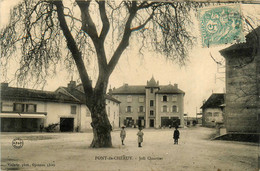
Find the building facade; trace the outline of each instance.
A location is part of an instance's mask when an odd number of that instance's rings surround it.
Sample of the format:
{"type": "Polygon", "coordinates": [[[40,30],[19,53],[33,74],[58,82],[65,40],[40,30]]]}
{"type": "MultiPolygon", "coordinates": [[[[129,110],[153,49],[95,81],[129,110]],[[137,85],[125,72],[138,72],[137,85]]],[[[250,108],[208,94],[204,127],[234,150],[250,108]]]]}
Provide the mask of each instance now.
{"type": "MultiPolygon", "coordinates": [[[[85,98],[84,93],[80,90],[80,86],[77,87],[75,82],[70,82],[67,87],[59,87],[55,92],[35,90],[30,89],[9,87],[7,83],[1,83],[1,111],[0,115],[1,121],[1,132],[31,132],[40,131],[42,125],[46,129],[44,130],[67,132],[80,131],[84,132],[91,129],[91,117],[90,112],[85,103],[85,98]]],[[[110,96],[106,95],[106,100],[108,117],[111,124],[112,128],[119,128],[119,101],[110,96]]]]}
{"type": "Polygon", "coordinates": [[[202,125],[208,127],[215,127],[217,123],[218,124],[222,124],[224,122],[223,119],[224,98],[224,94],[222,93],[213,93],[204,103],[201,107],[202,111],[202,125]]]}
{"type": "MultiPolygon", "coordinates": [[[[86,101],[84,92],[82,84],[76,85],[76,83],[75,81],[71,81],[68,85],[67,87],[60,87],[55,91],[66,95],[67,95],[82,102],[84,104],[82,105],[81,106],[81,114],[82,112],[81,119],[81,126],[80,130],[83,131],[87,131],[85,130],[91,129],[91,117],[90,112],[86,105],[86,101]]],[[[112,95],[105,95],[106,101],[106,110],[108,117],[108,118],[113,129],[115,128],[119,128],[119,109],[120,101],[119,101],[111,96],[112,95]]]]}
{"type": "Polygon", "coordinates": [[[120,107],[120,126],[124,125],[128,127],[139,126],[150,128],[158,128],[171,125],[172,126],[178,125],[182,127],[184,126],[184,120],[183,116],[184,110],[184,97],[185,93],[179,89],[177,84],[171,85],[159,85],[159,82],[152,77],[150,81],[147,81],[146,85],[131,86],[126,84],[116,89],[110,89],[108,93],[121,102],[120,107]]]}
{"type": "Polygon", "coordinates": [[[77,130],[80,125],[80,118],[81,113],[80,109],[82,104],[81,102],[68,96],[59,93],[20,88],[9,87],[7,83],[1,83],[1,111],[0,115],[1,121],[1,132],[29,132],[40,131],[40,127],[42,126],[46,128],[52,125],[53,127],[53,131],[73,131],[77,130]]]}
{"type": "Polygon", "coordinates": [[[227,48],[220,51],[221,55],[225,57],[226,61],[226,96],[225,101],[226,105],[225,110],[225,115],[224,119],[226,128],[228,133],[255,133],[259,132],[260,118],[260,99],[259,101],[260,93],[260,87],[259,83],[260,77],[260,52],[259,48],[260,32],[260,26],[246,36],[246,42],[233,45],[227,48]]]}

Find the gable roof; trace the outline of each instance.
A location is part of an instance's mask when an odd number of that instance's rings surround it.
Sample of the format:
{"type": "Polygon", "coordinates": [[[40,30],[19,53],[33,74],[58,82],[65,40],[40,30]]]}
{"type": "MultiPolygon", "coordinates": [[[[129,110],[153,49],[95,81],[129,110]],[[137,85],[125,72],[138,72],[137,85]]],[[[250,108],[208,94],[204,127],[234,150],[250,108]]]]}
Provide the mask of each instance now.
{"type": "MultiPolygon", "coordinates": [[[[78,87],[73,88],[63,87],[58,88],[56,91],[57,92],[59,92],[59,89],[63,89],[64,90],[68,93],[73,97],[79,100],[83,103],[84,103],[85,105],[86,101],[85,93],[79,89],[81,88],[77,86],[78,87]]],[[[109,95],[105,94],[105,98],[109,100],[113,101],[117,103],[121,103],[121,102],[109,95]]]]}
{"type": "Polygon", "coordinates": [[[223,106],[224,102],[224,94],[222,93],[213,93],[201,107],[201,109],[210,108],[219,108],[223,106]]]}
{"type": "Polygon", "coordinates": [[[38,90],[22,88],[9,87],[6,83],[7,86],[2,86],[2,83],[1,85],[1,91],[0,89],[1,95],[1,99],[4,100],[17,100],[21,101],[25,100],[38,101],[50,102],[69,103],[80,103],[80,101],[73,98],[69,96],[63,95],[65,94],[55,92],[38,90]]]}

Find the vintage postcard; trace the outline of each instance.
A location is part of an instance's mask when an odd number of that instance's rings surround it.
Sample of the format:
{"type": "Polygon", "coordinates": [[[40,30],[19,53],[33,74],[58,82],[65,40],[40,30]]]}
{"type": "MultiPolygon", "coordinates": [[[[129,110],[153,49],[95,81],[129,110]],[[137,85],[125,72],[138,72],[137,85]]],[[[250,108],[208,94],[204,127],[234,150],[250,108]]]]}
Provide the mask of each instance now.
{"type": "Polygon", "coordinates": [[[245,171],[260,171],[259,135],[260,125],[260,1],[203,1],[199,0],[185,1],[132,1],[50,0],[19,0],[13,1],[1,0],[0,30],[1,74],[0,102],[1,138],[1,170],[100,171],[165,171],[180,171],[184,170],[197,171],[245,171]]]}

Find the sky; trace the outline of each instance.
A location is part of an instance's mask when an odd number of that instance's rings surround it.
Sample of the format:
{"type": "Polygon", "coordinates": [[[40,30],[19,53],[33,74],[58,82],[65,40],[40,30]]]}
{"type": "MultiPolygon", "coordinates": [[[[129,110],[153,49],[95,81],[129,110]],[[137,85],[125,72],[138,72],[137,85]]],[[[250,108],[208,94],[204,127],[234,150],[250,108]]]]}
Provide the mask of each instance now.
{"type": "MultiPolygon", "coordinates": [[[[216,46],[218,47],[202,48],[200,40],[200,35],[198,22],[196,18],[194,18],[194,31],[198,36],[198,41],[195,46],[190,52],[189,59],[185,66],[181,67],[177,64],[171,61],[167,61],[165,57],[161,55],[147,51],[145,51],[144,55],[140,56],[137,49],[134,45],[134,42],[130,42],[130,53],[124,53],[110,78],[108,87],[117,88],[126,83],[130,85],[146,85],[147,80],[150,80],[153,75],[156,81],[159,81],[160,85],[177,84],[179,88],[185,92],[184,101],[184,112],[188,114],[188,116],[196,116],[196,112],[200,112],[200,108],[202,105],[203,100],[207,100],[212,93],[221,93],[225,92],[225,69],[223,65],[219,68],[214,60],[210,57],[210,53],[218,61],[223,61],[224,59],[218,51],[231,45],[216,46]]],[[[47,84],[45,85],[44,90],[54,91],[60,86],[66,86],[71,79],[66,73],[64,69],[60,69],[56,76],[47,80],[47,84]]],[[[1,26],[7,23],[9,10],[15,3],[14,1],[5,1],[1,1],[1,26]]],[[[242,10],[244,14],[260,18],[259,9],[259,5],[242,5],[242,10]]],[[[1,79],[1,83],[5,80],[1,79]]],[[[16,86],[11,84],[10,84],[10,86],[16,86]]]]}

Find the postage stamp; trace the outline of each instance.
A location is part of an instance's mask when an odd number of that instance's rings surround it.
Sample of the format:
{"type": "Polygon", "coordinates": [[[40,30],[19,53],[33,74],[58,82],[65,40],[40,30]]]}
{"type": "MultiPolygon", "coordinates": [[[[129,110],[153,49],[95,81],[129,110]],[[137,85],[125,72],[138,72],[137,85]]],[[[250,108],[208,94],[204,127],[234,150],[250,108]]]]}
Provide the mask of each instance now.
{"type": "Polygon", "coordinates": [[[202,44],[203,47],[208,47],[214,45],[219,45],[237,42],[243,42],[245,41],[245,37],[243,33],[243,26],[241,13],[240,6],[239,4],[233,4],[235,5],[220,6],[216,7],[204,8],[199,10],[198,13],[200,28],[202,44]]]}

